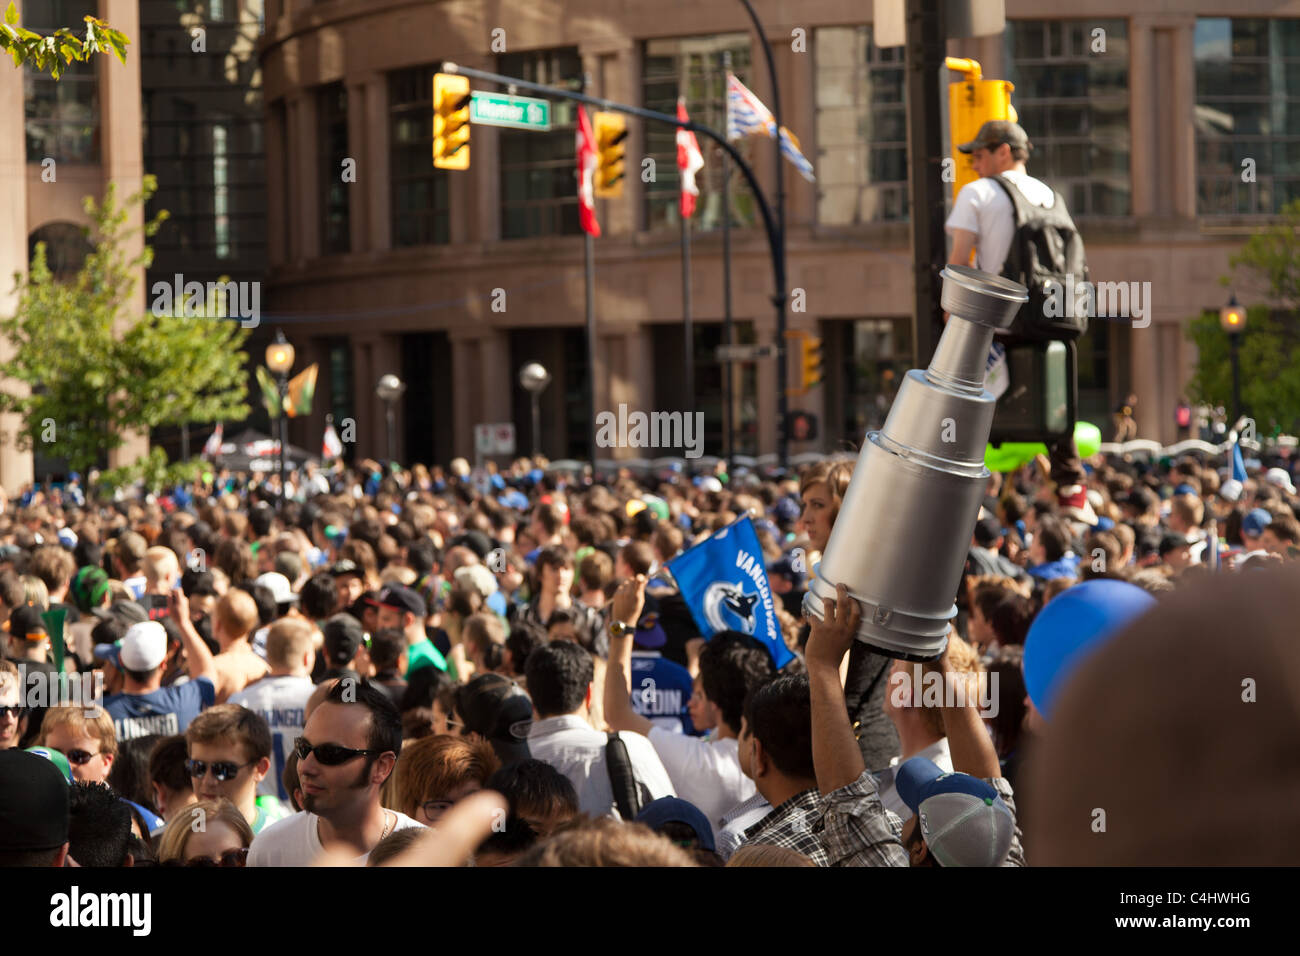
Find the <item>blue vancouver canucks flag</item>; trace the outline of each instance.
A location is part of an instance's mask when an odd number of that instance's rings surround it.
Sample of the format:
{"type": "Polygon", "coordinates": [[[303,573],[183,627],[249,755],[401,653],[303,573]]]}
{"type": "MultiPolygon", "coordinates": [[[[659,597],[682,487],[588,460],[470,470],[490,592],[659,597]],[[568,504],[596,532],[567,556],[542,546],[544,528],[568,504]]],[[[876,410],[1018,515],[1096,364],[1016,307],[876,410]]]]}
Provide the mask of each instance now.
{"type": "Polygon", "coordinates": [[[784,667],[794,656],[783,640],[761,548],[750,518],[746,516],[667,563],[701,633],[706,639],[721,631],[732,630],[753,636],[767,647],[777,669],[784,667]]]}

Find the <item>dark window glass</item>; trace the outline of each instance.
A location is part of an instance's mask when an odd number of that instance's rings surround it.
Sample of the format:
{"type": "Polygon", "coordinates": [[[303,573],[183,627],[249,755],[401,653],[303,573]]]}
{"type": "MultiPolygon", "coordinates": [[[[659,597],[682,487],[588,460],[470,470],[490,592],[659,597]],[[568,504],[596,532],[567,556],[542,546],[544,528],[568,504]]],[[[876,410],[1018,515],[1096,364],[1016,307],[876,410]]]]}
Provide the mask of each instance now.
{"type": "Polygon", "coordinates": [[[390,176],[392,191],[392,244],[397,247],[449,243],[449,172],[432,166],[432,84],[437,64],[392,72],[389,77],[390,135],[390,176]]]}
{"type": "Polygon", "coordinates": [[[350,250],[349,190],[353,184],[343,181],[343,163],[348,156],[347,91],[342,82],[323,87],[318,93],[318,114],[320,123],[319,148],[322,161],[321,176],[321,214],[322,253],[342,253],[350,250]]]}
{"type": "Polygon", "coordinates": [[[1073,216],[1126,216],[1130,214],[1129,51],[1126,20],[1009,21],[1004,37],[1008,77],[1015,87],[1011,100],[1034,148],[1027,165],[1029,172],[1062,193],[1073,216]]]}
{"type": "Polygon", "coordinates": [[[897,50],[882,50],[873,44],[871,26],[819,28],[815,34],[817,125],[818,222],[828,225],[847,225],[908,218],[906,119],[903,64],[897,50]]]}
{"type": "MultiPolygon", "coordinates": [[[[552,100],[552,128],[548,132],[537,132],[502,128],[499,132],[499,165],[501,185],[501,237],[507,239],[578,233],[575,139],[577,126],[576,105],[570,101],[552,100]]],[[[540,84],[577,90],[581,89],[582,63],[576,47],[555,50],[503,55],[498,58],[498,72],[540,84]]]]}
{"type": "Polygon", "coordinates": [[[1300,21],[1292,19],[1261,19],[1199,18],[1195,30],[1195,78],[1197,97],[1195,112],[1198,214],[1212,216],[1276,216],[1284,204],[1300,193],[1300,21]]]}
{"type": "MultiPolygon", "coordinates": [[[[676,116],[678,95],[685,97],[689,118],[722,133],[726,128],[726,56],[730,56],[731,70],[741,82],[753,89],[749,33],[737,33],[648,41],[644,47],[642,93],[643,107],[676,116]]],[[[677,163],[676,128],[663,124],[645,123],[645,158],[653,161],[653,179],[644,184],[647,229],[680,228],[680,184],[677,163]]],[[[700,191],[691,225],[696,232],[721,228],[725,200],[723,150],[706,137],[696,134],[705,165],[696,175],[696,184],[700,191]]],[[[731,224],[746,227],[758,223],[759,214],[751,192],[741,176],[733,167],[730,186],[731,224]]],[[[762,139],[750,136],[732,143],[749,162],[762,139]]],[[[628,176],[640,173],[644,181],[646,166],[638,170],[629,165],[628,176]]]]}

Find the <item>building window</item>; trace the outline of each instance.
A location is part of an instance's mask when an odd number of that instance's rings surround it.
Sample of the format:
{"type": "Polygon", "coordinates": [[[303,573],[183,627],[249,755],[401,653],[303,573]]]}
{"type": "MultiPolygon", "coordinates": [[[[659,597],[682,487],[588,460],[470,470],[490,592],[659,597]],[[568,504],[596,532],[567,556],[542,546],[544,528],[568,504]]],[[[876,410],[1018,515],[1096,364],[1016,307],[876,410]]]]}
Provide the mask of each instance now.
{"type": "Polygon", "coordinates": [[[1008,20],[1004,37],[1008,77],[1015,87],[1011,100],[1034,148],[1027,165],[1029,172],[1062,193],[1073,216],[1128,216],[1131,210],[1129,95],[1129,51],[1126,20],[1091,19],[1042,21],[1008,20]],[[1104,52],[1094,52],[1094,46],[1104,41],[1104,52]]]}
{"type": "MultiPolygon", "coordinates": [[[[643,107],[676,116],[677,97],[684,96],[690,119],[726,135],[726,68],[723,57],[730,56],[731,71],[751,89],[751,41],[748,33],[730,34],[646,41],[643,59],[643,107]]],[[[654,161],[655,179],[645,185],[646,228],[678,228],[680,185],[677,164],[676,128],[658,123],[645,123],[645,155],[654,161]]],[[[700,192],[692,225],[697,232],[721,228],[724,200],[723,151],[707,137],[696,134],[706,166],[695,176],[700,192]]],[[[731,224],[751,227],[760,217],[753,196],[741,174],[732,168],[730,191],[731,224]]],[[[749,162],[760,137],[748,137],[733,144],[749,162]]]]}
{"type": "Polygon", "coordinates": [[[432,158],[432,83],[439,66],[426,66],[397,71],[389,75],[390,133],[390,178],[392,186],[392,243],[396,247],[449,243],[450,239],[449,179],[447,171],[434,168],[432,158]]]}
{"type": "MultiPolygon", "coordinates": [[[[580,233],[575,166],[576,104],[563,100],[552,100],[552,130],[543,133],[502,128],[499,132],[499,157],[501,208],[501,238],[507,239],[580,233]]],[[[582,61],[575,47],[555,50],[505,55],[498,58],[498,72],[540,84],[577,90],[581,89],[582,61]]]]}
{"type": "Polygon", "coordinates": [[[867,319],[824,320],[820,323],[824,354],[826,426],[825,448],[860,447],[868,431],[880,429],[883,425],[906,373],[913,364],[911,322],[905,318],[875,318],[867,319]]]}
{"type": "MultiPolygon", "coordinates": [[[[100,129],[97,68],[99,57],[93,57],[89,63],[74,62],[66,64],[59,80],[55,80],[29,66],[25,67],[24,82],[27,162],[39,164],[48,158],[57,162],[96,163],[100,158],[100,129]]],[[[48,34],[61,27],[77,28],[87,15],[98,16],[96,0],[43,0],[23,5],[22,25],[36,32],[48,34]]]]}
{"type": "Polygon", "coordinates": [[[55,222],[44,225],[29,235],[29,264],[35,258],[36,247],[40,242],[45,244],[46,266],[56,281],[64,282],[74,279],[82,267],[86,259],[94,250],[87,237],[87,228],[69,222],[55,222]]]}
{"type": "Polygon", "coordinates": [[[343,181],[343,163],[349,155],[348,145],[347,92],[342,82],[328,85],[319,91],[319,148],[322,162],[321,179],[322,186],[321,209],[322,252],[326,254],[345,253],[350,250],[349,185],[343,181]]]}
{"type": "Polygon", "coordinates": [[[228,159],[228,128],[225,124],[219,123],[212,128],[212,163],[215,254],[218,259],[226,259],[231,258],[228,159]]]}
{"type": "MultiPolygon", "coordinates": [[[[717,359],[717,348],[724,343],[725,324],[719,322],[701,322],[693,325],[694,383],[690,390],[685,376],[682,324],[655,324],[649,327],[652,338],[654,377],[654,410],[668,412],[688,412],[692,397],[695,411],[703,414],[702,452],[708,455],[722,455],[726,446],[726,395],[724,364],[717,359]]],[[[733,430],[735,454],[754,455],[758,454],[758,419],[757,362],[737,362],[732,364],[732,407],[735,418],[733,430]]],[[[734,342],[740,345],[754,345],[757,341],[753,321],[735,321],[734,342]]],[[[639,451],[637,457],[683,457],[685,448],[639,451]]]]}
{"type": "Polygon", "coordinates": [[[1287,202],[1300,198],[1300,20],[1200,18],[1195,28],[1195,75],[1197,95],[1195,116],[1199,215],[1276,215],[1287,202]]]}
{"type": "Polygon", "coordinates": [[[871,26],[819,28],[815,33],[817,133],[818,149],[818,223],[825,225],[850,225],[908,219],[908,184],[904,66],[902,47],[881,49],[873,43],[871,26]]]}

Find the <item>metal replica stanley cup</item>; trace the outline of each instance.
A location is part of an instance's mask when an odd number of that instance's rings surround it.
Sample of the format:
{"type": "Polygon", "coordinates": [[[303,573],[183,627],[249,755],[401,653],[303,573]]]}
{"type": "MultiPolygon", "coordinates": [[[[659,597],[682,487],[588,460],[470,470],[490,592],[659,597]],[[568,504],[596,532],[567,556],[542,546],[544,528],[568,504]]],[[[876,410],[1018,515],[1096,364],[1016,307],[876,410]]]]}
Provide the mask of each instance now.
{"type": "Polygon", "coordinates": [[[934,660],[945,651],[949,623],[957,612],[954,601],[989,475],[983,461],[995,410],[995,398],[983,388],[994,330],[1007,328],[1028,296],[1024,285],[966,267],[949,265],[943,272],[942,307],[951,314],[928,369],[908,371],[882,430],[869,432],[821,561],[816,565],[804,603],[805,612],[821,620],[824,598],[836,599],[836,584],[842,583],[863,608],[857,639],[888,656],[916,661],[934,660]]]}

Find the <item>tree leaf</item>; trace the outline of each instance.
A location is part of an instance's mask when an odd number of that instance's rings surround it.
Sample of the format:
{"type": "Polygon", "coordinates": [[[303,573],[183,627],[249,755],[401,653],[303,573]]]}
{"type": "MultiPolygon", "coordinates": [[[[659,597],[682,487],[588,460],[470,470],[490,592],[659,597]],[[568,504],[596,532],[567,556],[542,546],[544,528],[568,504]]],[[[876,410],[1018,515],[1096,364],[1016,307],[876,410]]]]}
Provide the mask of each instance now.
{"type": "Polygon", "coordinates": [[[10,25],[17,24],[19,17],[15,3],[11,0],[6,9],[4,20],[6,24],[10,25]]]}

